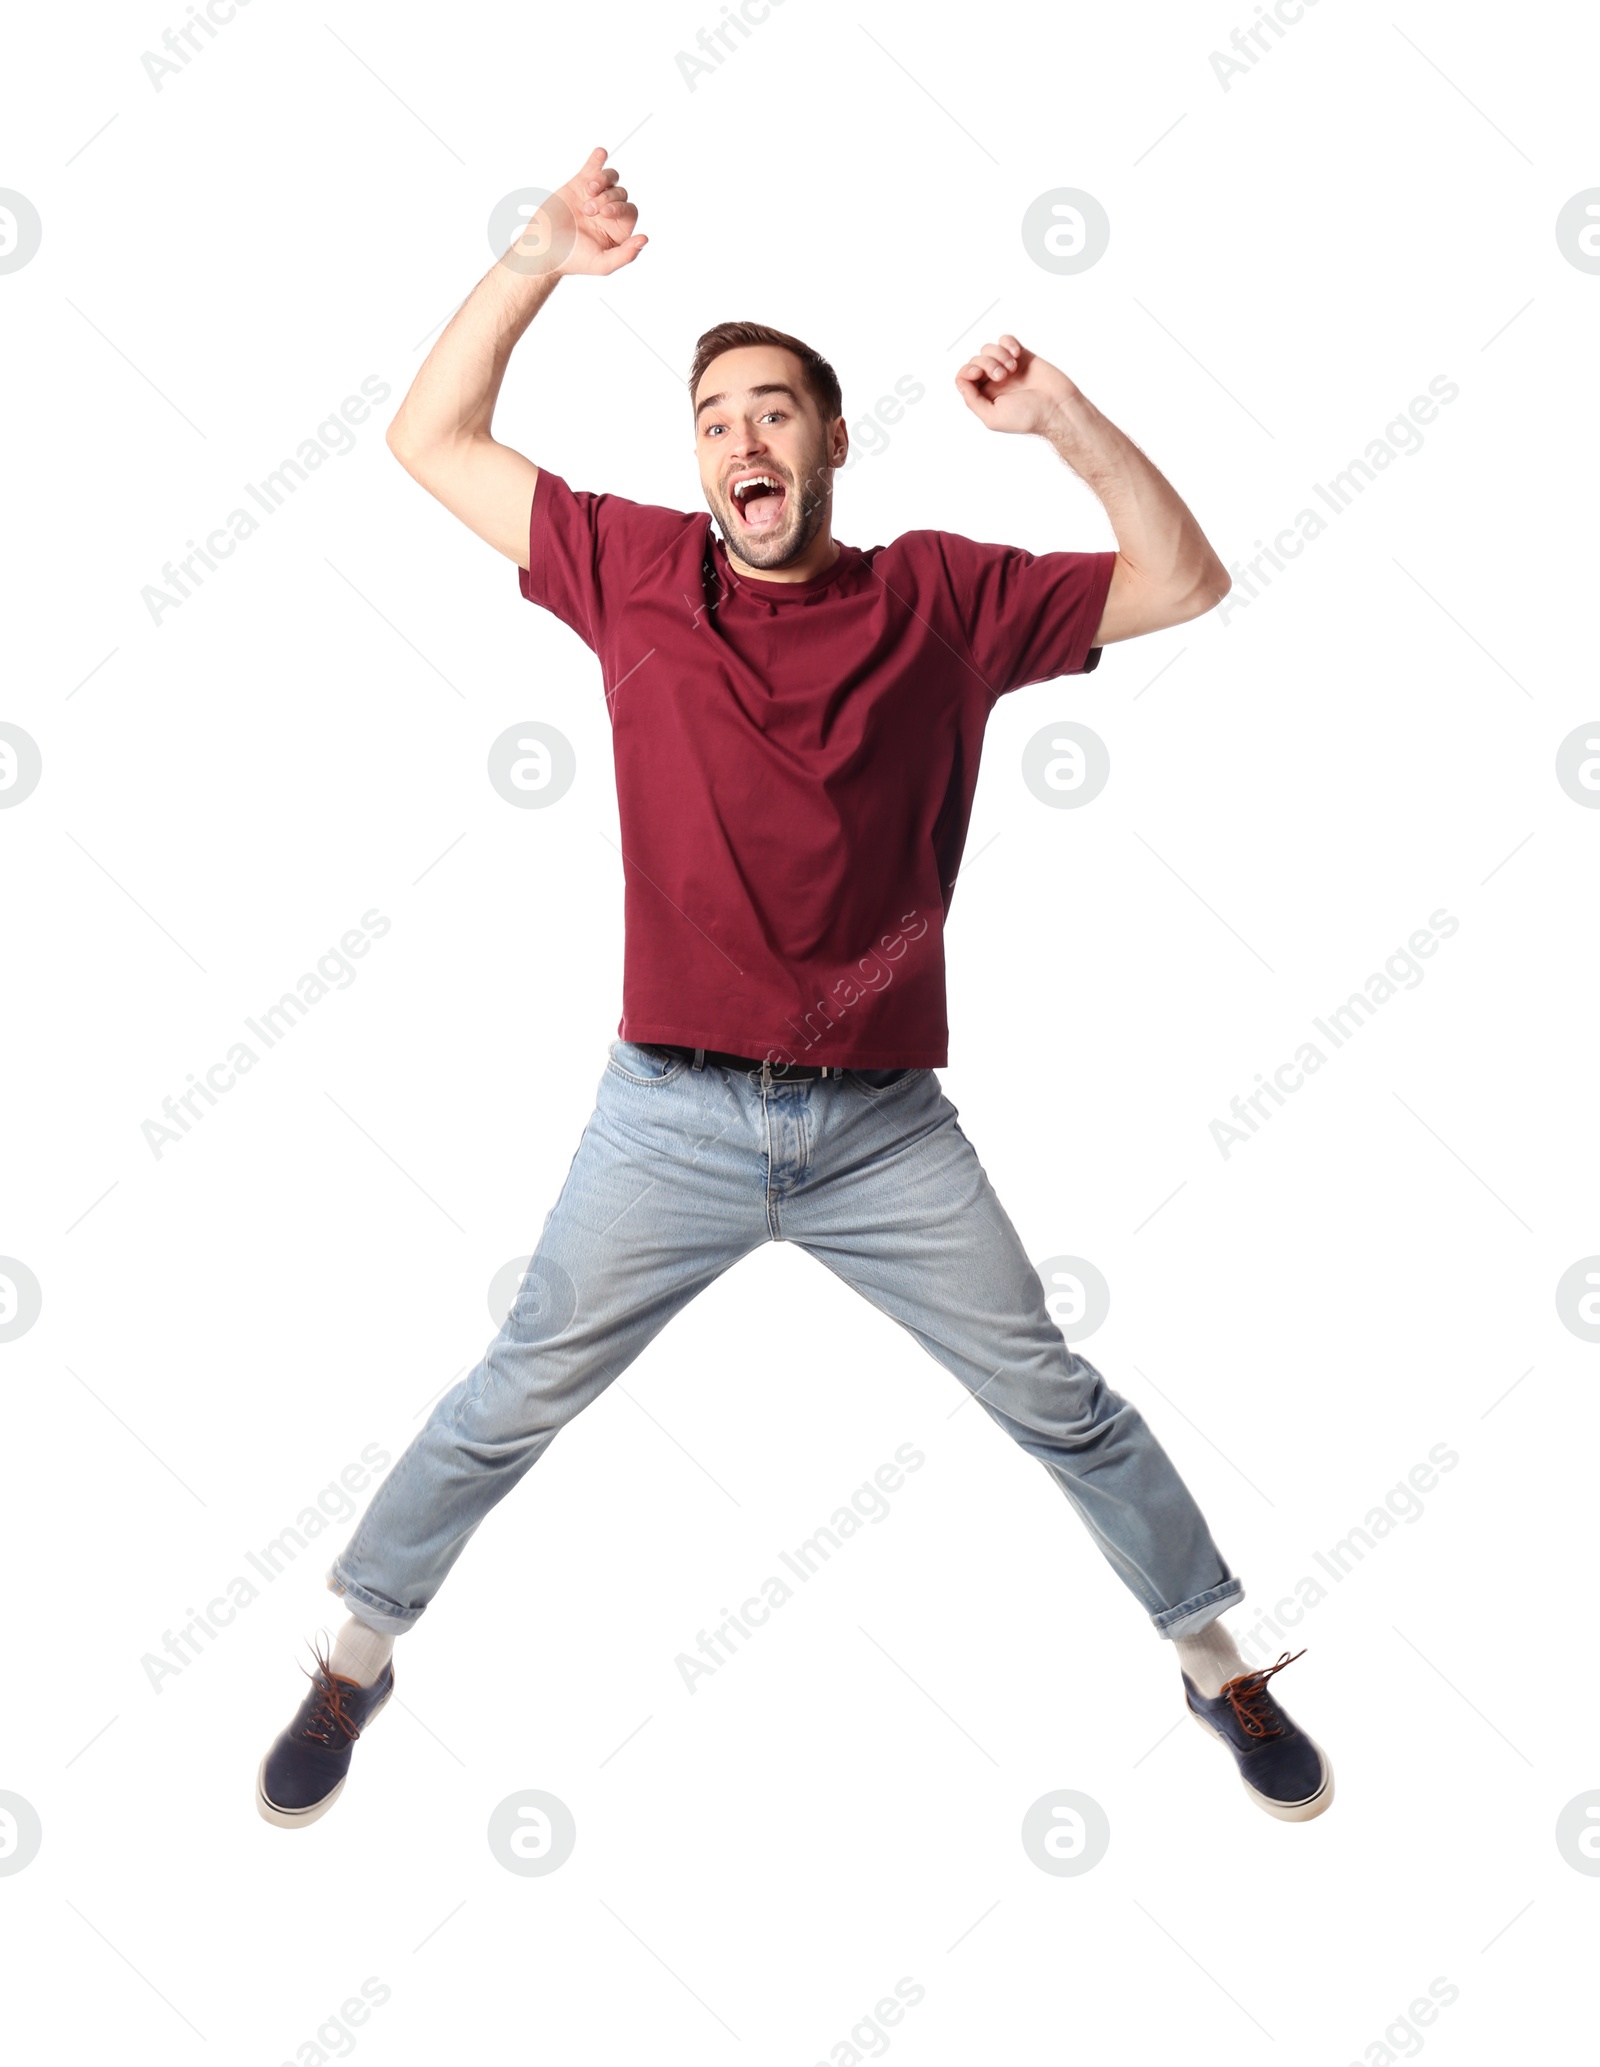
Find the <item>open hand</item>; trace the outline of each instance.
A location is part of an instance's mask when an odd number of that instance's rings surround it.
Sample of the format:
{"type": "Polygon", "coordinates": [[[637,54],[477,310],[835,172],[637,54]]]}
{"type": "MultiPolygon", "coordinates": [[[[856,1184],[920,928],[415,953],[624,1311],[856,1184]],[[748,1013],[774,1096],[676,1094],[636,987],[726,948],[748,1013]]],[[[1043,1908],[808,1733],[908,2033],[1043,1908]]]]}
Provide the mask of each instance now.
{"type": "Polygon", "coordinates": [[[616,169],[605,167],[606,149],[597,146],[577,173],[538,208],[505,259],[518,271],[607,276],[635,258],[649,240],[635,231],[638,209],[629,201],[616,169]]]}
{"type": "Polygon", "coordinates": [[[996,343],[984,345],[954,377],[964,403],[992,430],[1016,433],[1045,432],[1058,405],[1079,396],[1078,388],[1064,373],[1023,346],[1015,336],[1005,333],[996,343]]]}

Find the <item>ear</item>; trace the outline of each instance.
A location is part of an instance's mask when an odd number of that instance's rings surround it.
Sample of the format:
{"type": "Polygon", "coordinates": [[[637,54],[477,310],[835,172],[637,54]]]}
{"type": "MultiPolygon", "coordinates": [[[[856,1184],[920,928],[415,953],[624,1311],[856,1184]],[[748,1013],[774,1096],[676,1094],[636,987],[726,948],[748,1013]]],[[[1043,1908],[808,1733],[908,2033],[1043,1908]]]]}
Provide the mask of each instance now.
{"type": "Polygon", "coordinates": [[[829,465],[833,470],[842,467],[848,455],[850,435],[843,415],[833,420],[829,428],[829,465]]]}

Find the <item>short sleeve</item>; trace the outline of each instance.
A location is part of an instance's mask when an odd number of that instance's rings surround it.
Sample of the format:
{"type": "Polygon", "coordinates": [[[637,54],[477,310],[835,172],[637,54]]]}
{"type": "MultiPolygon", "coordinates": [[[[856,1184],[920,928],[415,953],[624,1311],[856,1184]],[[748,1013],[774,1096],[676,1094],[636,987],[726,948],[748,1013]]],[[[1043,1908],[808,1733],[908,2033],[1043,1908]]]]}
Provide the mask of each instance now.
{"type": "Polygon", "coordinates": [[[529,566],[518,570],[521,596],[555,614],[596,652],[610,618],[647,571],[697,521],[690,513],[634,502],[614,494],[573,490],[562,476],[541,465],[538,469],[529,515],[529,566]]]}
{"type": "Polygon", "coordinates": [[[1094,670],[1102,650],[1091,643],[1103,614],[1117,553],[1063,551],[1033,554],[1019,548],[975,542],[955,534],[937,533],[953,602],[975,664],[993,699],[1028,684],[1094,670]]]}

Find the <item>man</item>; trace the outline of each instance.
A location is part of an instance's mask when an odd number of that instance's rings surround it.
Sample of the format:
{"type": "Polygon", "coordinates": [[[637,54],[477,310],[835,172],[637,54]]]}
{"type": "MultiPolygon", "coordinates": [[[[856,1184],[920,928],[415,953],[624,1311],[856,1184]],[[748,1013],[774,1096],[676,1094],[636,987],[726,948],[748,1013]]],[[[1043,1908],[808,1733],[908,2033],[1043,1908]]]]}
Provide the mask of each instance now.
{"type": "Polygon", "coordinates": [[[486,1512],[694,1295],[761,1242],[794,1241],[908,1329],[1052,1475],[1180,1662],[1188,1710],[1232,1751],[1251,1798],[1279,1819],[1308,1820],[1332,1799],[1329,1763],[1277,1704],[1268,1682],[1290,1659],[1250,1672],[1218,1618],[1242,1595],[1187,1488],[1138,1413],[1062,1340],[1038,1279],[934,1073],[947,1059],[942,941],[991,707],[1015,687],[1095,668],[1103,646],[1189,620],[1222,600],[1230,580],[1192,515],[1155,468],[1062,374],[1007,334],[977,352],[955,377],[964,403],[993,431],[1042,435],[1103,501],[1117,551],[1038,554],[923,530],[867,552],[834,541],[831,481],[850,443],[834,369],[800,340],[755,324],[722,324],[701,338],[689,380],[701,485],[714,518],[578,490],[493,439],[491,420],[510,352],[562,276],[609,276],[644,248],[633,203],[598,149],[469,297],[429,353],[389,431],[389,446],[417,481],[520,569],[521,595],[556,614],[598,654],[612,727],[626,881],[624,1010],[591,1117],[501,1334],[395,1463],[327,1578],[351,1614],[257,1776],[260,1813],[287,1828],[318,1818],[342,1789],[354,1742],[393,1691],[393,1640],[417,1621],[486,1512]]]}

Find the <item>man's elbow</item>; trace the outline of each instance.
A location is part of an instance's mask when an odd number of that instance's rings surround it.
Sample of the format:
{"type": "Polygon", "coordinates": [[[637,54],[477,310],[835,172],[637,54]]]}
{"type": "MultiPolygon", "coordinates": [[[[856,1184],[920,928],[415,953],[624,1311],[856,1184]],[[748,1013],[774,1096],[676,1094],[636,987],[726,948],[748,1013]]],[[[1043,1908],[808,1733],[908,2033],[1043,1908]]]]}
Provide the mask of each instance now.
{"type": "Polygon", "coordinates": [[[387,427],[385,440],[390,452],[412,473],[461,442],[459,433],[420,420],[407,403],[402,403],[387,427]]]}
{"type": "Polygon", "coordinates": [[[386,430],[385,439],[388,448],[411,479],[431,493],[437,493],[437,484],[458,472],[461,442],[452,438],[424,437],[398,415],[386,430]]]}
{"type": "Polygon", "coordinates": [[[1169,622],[1173,624],[1189,621],[1210,611],[1224,600],[1233,586],[1232,577],[1220,561],[1215,560],[1185,589],[1177,594],[1169,606],[1173,612],[1169,622]]]}
{"type": "Polygon", "coordinates": [[[413,472],[419,449],[414,436],[407,427],[402,411],[392,419],[385,433],[385,441],[389,450],[407,472],[413,472]]]}
{"type": "Polygon", "coordinates": [[[1197,571],[1192,565],[1159,578],[1142,577],[1119,553],[1101,623],[1098,643],[1134,638],[1174,627],[1210,611],[1228,595],[1233,583],[1227,570],[1213,554],[1197,571]]]}

